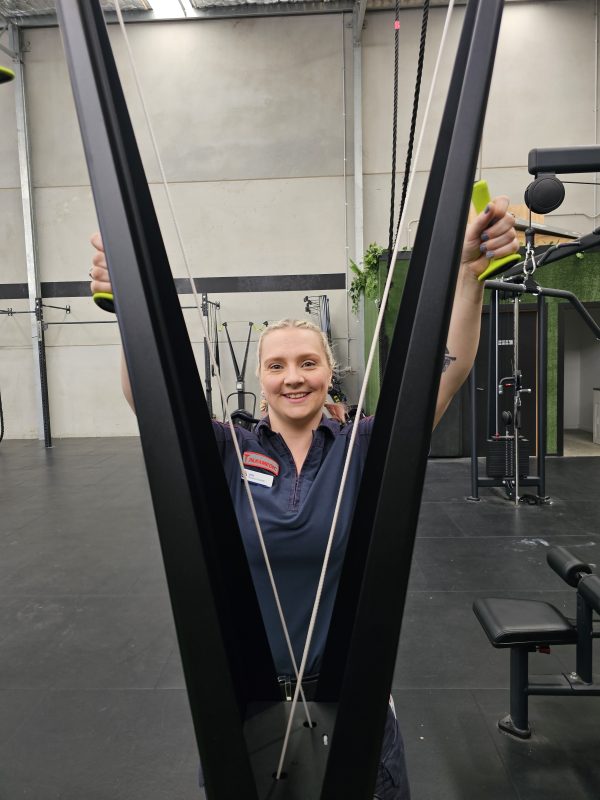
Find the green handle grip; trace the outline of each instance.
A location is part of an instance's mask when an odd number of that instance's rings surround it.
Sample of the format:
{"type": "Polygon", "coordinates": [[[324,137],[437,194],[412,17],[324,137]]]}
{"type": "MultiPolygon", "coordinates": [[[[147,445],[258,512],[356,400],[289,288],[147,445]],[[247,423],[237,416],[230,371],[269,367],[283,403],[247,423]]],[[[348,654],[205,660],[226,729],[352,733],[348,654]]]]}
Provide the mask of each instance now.
{"type": "MultiPolygon", "coordinates": [[[[505,271],[512,265],[522,260],[521,256],[517,253],[500,258],[491,260],[488,267],[477,279],[482,282],[491,277],[505,271]]],[[[478,214],[484,210],[491,200],[489,189],[487,182],[483,180],[474,183],[472,194],[472,202],[478,214]]]]}
{"type": "Polygon", "coordinates": [[[96,304],[103,310],[112,313],[116,313],[115,311],[114,298],[112,293],[103,292],[93,293],[93,299],[96,304]]]}
{"type": "Polygon", "coordinates": [[[15,79],[15,72],[7,67],[0,66],[0,84],[4,83],[9,82],[15,79]]]}

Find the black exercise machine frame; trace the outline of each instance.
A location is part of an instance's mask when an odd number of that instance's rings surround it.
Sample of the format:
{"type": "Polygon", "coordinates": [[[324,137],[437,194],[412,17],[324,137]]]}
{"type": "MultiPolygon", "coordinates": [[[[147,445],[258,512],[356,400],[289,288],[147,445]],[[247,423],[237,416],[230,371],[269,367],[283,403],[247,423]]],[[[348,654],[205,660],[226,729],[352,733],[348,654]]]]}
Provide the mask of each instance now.
{"type": "MultiPolygon", "coordinates": [[[[519,486],[537,486],[540,500],[546,500],[546,485],[545,462],[547,451],[546,434],[547,402],[547,308],[545,297],[551,297],[568,301],[592,332],[597,340],[600,340],[600,327],[596,322],[576,295],[570,291],[539,286],[530,275],[526,279],[521,272],[522,282],[518,283],[502,279],[485,281],[484,287],[490,290],[490,320],[488,346],[489,352],[488,391],[488,409],[487,430],[488,436],[492,435],[492,419],[496,417],[490,389],[494,382],[490,379],[492,354],[498,333],[495,328],[495,312],[501,293],[512,294],[515,298],[523,294],[530,294],[537,297],[537,343],[538,351],[536,377],[536,395],[537,409],[536,420],[537,456],[537,474],[518,478],[519,486]]],[[[477,437],[476,369],[474,365],[469,378],[469,387],[471,406],[471,494],[467,499],[475,501],[479,500],[479,488],[501,487],[505,486],[505,479],[479,476],[477,437]]],[[[559,258],[571,256],[574,252],[570,250],[559,258]]]]}
{"type": "Polygon", "coordinates": [[[287,779],[273,782],[274,757],[261,764],[261,753],[249,753],[244,728],[251,728],[254,746],[261,737],[278,738],[287,713],[276,683],[275,671],[193,356],[98,1],[58,0],[58,12],[100,227],[105,245],[167,578],[194,727],[210,799],[307,798],[363,800],[373,794],[406,593],[438,386],[504,0],[469,0],[408,278],[392,343],[369,454],[355,515],[313,711],[326,728],[297,728],[303,738],[295,752],[298,759],[316,758],[307,771],[292,769],[287,779]],[[335,718],[326,764],[321,737],[335,718]],[[357,551],[366,553],[364,575],[350,556],[357,551]]]}

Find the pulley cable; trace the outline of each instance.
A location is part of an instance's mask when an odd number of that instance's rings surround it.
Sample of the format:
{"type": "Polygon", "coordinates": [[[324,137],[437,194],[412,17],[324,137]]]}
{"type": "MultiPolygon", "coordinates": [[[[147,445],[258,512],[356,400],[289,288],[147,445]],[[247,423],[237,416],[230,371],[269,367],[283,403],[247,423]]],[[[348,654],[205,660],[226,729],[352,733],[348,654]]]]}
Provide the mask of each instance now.
{"type": "Polygon", "coordinates": [[[391,194],[388,246],[388,260],[387,264],[389,270],[391,263],[394,240],[395,196],[396,174],[397,142],[398,95],[399,73],[399,43],[400,23],[399,19],[400,13],[400,0],[395,0],[394,35],[394,77],[393,100],[392,143],[391,186],[390,196],[391,194]]]}
{"type": "Polygon", "coordinates": [[[418,60],[417,71],[415,86],[410,130],[407,148],[407,154],[403,182],[402,192],[398,217],[398,223],[395,234],[396,239],[398,237],[400,229],[400,220],[403,215],[407,192],[409,175],[411,170],[414,141],[420,98],[424,60],[429,16],[430,0],[425,0],[423,10],[418,60]]]}
{"type": "MultiPolygon", "coordinates": [[[[276,777],[280,778],[288,745],[295,712],[299,696],[299,689],[305,670],[313,635],[325,578],[350,465],[359,425],[354,424],[349,442],[324,558],[299,671],[298,683],[295,689],[278,767],[276,777]]],[[[364,404],[367,386],[374,359],[385,308],[393,279],[399,247],[399,240],[397,236],[395,243],[391,262],[373,335],[357,406],[355,421],[359,420],[364,404]]],[[[456,0],[449,0],[447,12],[429,93],[414,159],[416,165],[419,160],[442,57],[456,0]]],[[[411,196],[416,168],[413,166],[407,188],[407,200],[411,196]]],[[[400,228],[405,220],[406,212],[405,207],[400,223],[400,228]]]]}
{"type": "MultiPolygon", "coordinates": [[[[198,313],[203,334],[208,344],[208,349],[212,368],[215,368],[215,356],[202,311],[201,302],[192,274],[189,257],[184,242],[159,150],[138,73],[122,13],[121,0],[116,0],[115,9],[124,41],[130,66],[155,156],[157,161],[171,216],[198,313]]],[[[243,461],[235,428],[230,416],[225,392],[219,371],[215,369],[215,377],[221,398],[225,408],[233,445],[238,461],[254,525],[256,530],[287,647],[297,681],[297,688],[301,690],[302,699],[308,724],[312,727],[312,722],[301,685],[301,681],[289,633],[262,531],[243,461]]]]}
{"type": "MultiPolygon", "coordinates": [[[[427,36],[430,1],[424,0],[418,59],[410,127],[408,140],[401,198],[398,216],[398,223],[394,234],[397,136],[399,65],[399,1],[396,0],[395,15],[395,53],[393,119],[392,134],[392,151],[390,217],[387,268],[390,268],[394,241],[398,237],[400,229],[400,220],[403,215],[407,194],[409,176],[411,171],[415,132],[419,106],[426,41],[427,36]]],[[[380,384],[387,357],[387,339],[382,329],[379,338],[380,354],[378,362],[379,380],[380,384]]]]}

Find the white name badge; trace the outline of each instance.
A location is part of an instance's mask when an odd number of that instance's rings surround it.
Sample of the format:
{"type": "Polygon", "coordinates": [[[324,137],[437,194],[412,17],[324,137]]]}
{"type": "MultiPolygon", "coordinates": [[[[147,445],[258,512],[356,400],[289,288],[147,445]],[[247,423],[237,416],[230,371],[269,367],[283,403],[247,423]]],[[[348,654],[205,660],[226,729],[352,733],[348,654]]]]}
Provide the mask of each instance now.
{"type": "Polygon", "coordinates": [[[269,488],[273,486],[274,476],[248,469],[245,469],[245,474],[247,478],[248,482],[269,487],[269,488]]]}

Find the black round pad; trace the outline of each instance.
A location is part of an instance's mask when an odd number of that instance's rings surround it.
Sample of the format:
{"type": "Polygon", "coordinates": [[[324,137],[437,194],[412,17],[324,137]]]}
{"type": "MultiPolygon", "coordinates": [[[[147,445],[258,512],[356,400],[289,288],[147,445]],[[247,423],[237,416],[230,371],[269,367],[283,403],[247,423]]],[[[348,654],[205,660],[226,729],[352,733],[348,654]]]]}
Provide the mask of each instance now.
{"type": "Polygon", "coordinates": [[[592,570],[589,564],[583,562],[562,546],[554,546],[547,551],[547,563],[566,583],[573,587],[577,587],[580,579],[580,575],[585,573],[590,574],[592,570]]]}
{"type": "Polygon", "coordinates": [[[11,69],[4,67],[0,66],[0,83],[6,83],[12,81],[15,77],[15,73],[11,69]]]}
{"type": "Polygon", "coordinates": [[[524,198],[527,206],[533,213],[545,214],[549,213],[557,209],[562,203],[565,197],[565,188],[561,181],[554,175],[540,175],[526,189],[524,198]]]}

